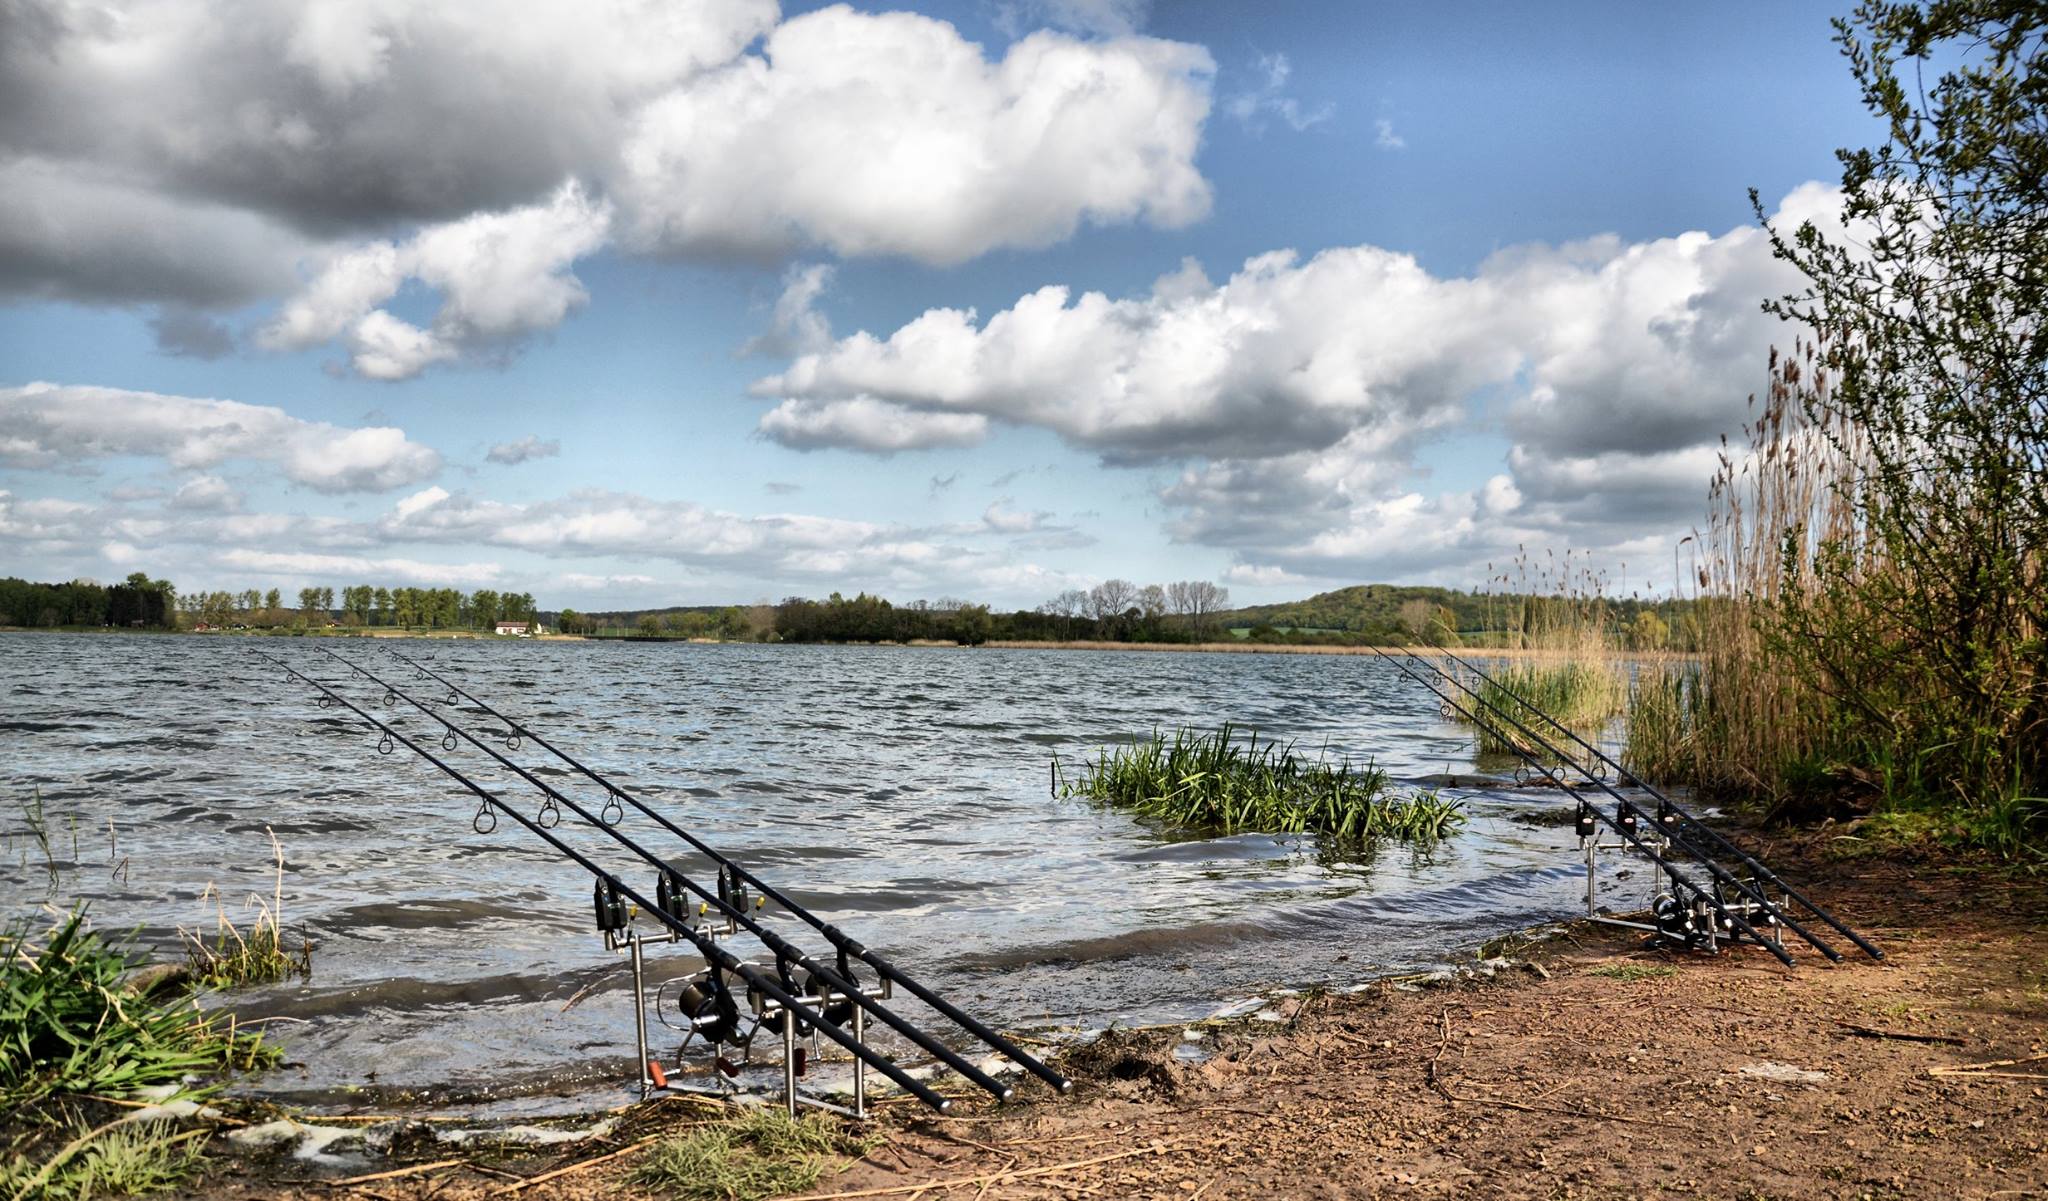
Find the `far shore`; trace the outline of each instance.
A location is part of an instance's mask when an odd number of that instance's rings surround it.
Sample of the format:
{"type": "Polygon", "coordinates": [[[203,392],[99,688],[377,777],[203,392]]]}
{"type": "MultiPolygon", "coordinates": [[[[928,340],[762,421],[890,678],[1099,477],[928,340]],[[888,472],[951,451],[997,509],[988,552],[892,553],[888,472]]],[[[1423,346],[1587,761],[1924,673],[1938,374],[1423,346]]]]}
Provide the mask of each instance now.
{"type": "MultiPolygon", "coordinates": [[[[1322,644],[1258,643],[1247,641],[1184,643],[1148,643],[1092,641],[991,641],[985,644],[989,648],[1012,649],[1250,654],[1369,655],[1379,652],[1407,652],[1428,656],[1442,656],[1448,653],[1478,657],[1536,659],[1562,659],[1583,657],[1584,652],[1569,648],[1549,648],[1465,646],[1446,648],[1421,644],[1380,646],[1322,644]]],[[[1615,649],[1608,654],[1632,659],[1677,660],[1697,658],[1696,653],[1664,650],[1634,651],[1615,649]]]]}

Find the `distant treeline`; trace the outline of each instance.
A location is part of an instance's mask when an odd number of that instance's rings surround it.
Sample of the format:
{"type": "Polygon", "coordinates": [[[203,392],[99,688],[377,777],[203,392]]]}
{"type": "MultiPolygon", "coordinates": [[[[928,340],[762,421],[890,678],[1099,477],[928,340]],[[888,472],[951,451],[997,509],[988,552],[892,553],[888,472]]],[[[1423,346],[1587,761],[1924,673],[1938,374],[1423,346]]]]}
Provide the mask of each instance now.
{"type": "Polygon", "coordinates": [[[154,581],[140,572],[131,574],[123,584],[105,586],[84,580],[58,584],[30,582],[17,578],[0,579],[0,626],[52,628],[68,627],[172,628],[176,591],[168,581],[154,581]]]}
{"type": "Polygon", "coordinates": [[[1249,636],[1258,641],[1389,643],[1411,641],[1443,642],[1455,635],[1459,641],[1486,643],[1513,632],[1573,623],[1553,620],[1548,610],[1569,611],[1575,622],[1590,609],[1596,609],[1616,643],[1642,649],[1698,650],[1699,627],[1695,601],[1620,599],[1509,592],[1467,592],[1437,587],[1374,584],[1347,587],[1293,602],[1240,608],[1221,615],[1226,624],[1238,628],[1250,627],[1249,636]]]}
{"type": "Polygon", "coordinates": [[[189,626],[270,628],[338,625],[343,627],[466,628],[489,629],[501,621],[534,621],[536,605],[531,594],[481,590],[466,594],[456,589],[359,585],[340,589],[340,605],[336,607],[336,590],[330,587],[299,588],[295,606],[288,606],[279,589],[195,592],[182,597],[178,605],[189,626]]]}

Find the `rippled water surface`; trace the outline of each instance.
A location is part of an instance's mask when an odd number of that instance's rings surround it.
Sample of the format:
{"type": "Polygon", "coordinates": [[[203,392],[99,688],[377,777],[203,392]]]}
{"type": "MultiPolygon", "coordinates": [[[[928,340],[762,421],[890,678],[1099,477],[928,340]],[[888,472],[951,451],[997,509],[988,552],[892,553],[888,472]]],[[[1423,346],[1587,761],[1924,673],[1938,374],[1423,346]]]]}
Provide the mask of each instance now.
{"type": "MultiPolygon", "coordinates": [[[[1470,732],[1440,719],[1435,698],[1373,657],[661,644],[396,642],[582,759],[997,1026],[1027,1029],[1194,1016],[1267,987],[1353,980],[1437,963],[1497,931],[1569,913],[1584,888],[1569,829],[1515,820],[1559,805],[1555,792],[1463,790],[1472,820],[1462,835],[1426,854],[1390,846],[1365,859],[1320,856],[1312,839],[1170,837],[1120,814],[1048,795],[1048,762],[1161,726],[1237,723],[1338,754],[1373,757],[1404,780],[1474,770],[1470,732]]],[[[153,944],[215,920],[215,891],[235,918],[274,887],[269,829],[284,847],[284,916],[315,942],[313,978],[238,995],[242,1013],[292,1019],[273,1027],[295,1062],[262,1087],[314,1098],[364,1084],[478,1095],[615,1082],[632,1048],[626,976],[591,931],[589,877],[507,821],[486,837],[471,831],[473,797],[405,750],[380,756],[375,736],[250,652],[274,652],[426,739],[442,732],[302,641],[18,634],[0,636],[0,740],[9,842],[0,881],[11,914],[46,896],[45,858],[22,835],[21,805],[41,790],[65,897],[88,897],[102,927],[136,927],[153,944]]],[[[327,643],[438,707],[444,694],[367,641],[327,643]]],[[[446,759],[531,812],[540,797],[467,746],[446,759]]],[[[559,831],[650,892],[652,872],[571,819],[559,831]]],[[[514,758],[595,808],[603,798],[528,743],[514,758]]],[[[665,854],[682,852],[636,814],[620,827],[665,854]]],[[[656,954],[656,980],[697,966],[678,949],[656,954]]],[[[472,709],[459,711],[478,731],[503,729],[472,709]]]]}

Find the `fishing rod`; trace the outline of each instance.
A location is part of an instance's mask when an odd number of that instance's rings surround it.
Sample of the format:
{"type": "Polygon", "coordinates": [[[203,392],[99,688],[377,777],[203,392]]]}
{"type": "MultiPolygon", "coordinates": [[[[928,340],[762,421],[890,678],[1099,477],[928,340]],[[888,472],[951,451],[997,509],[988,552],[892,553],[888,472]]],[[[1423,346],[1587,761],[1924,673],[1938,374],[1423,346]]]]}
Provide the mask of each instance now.
{"type": "MultiPolygon", "coordinates": [[[[1653,814],[1603,780],[1592,777],[1553,744],[1524,723],[1493,704],[1466,683],[1447,673],[1439,673],[1441,677],[1471,697],[1478,705],[1511,725],[1546,751],[1585,776],[1596,787],[1607,793],[1623,808],[1654,824],[1662,838],[1699,862],[1718,883],[1734,889],[1748,900],[1762,906],[1765,912],[1791,929],[1833,963],[1842,960],[1840,953],[1770,901],[1760,888],[1739,878],[1674,831],[1661,814],[1653,814]]],[[[1407,657],[1420,665],[1424,662],[1410,650],[1407,657]]],[[[1438,671],[1434,666],[1426,665],[1433,672],[1438,671]]],[[[1527,755],[1520,747],[1516,752],[1527,755]]]]}
{"type": "Polygon", "coordinates": [[[676,824],[615,783],[433,669],[397,651],[386,648],[391,655],[507,725],[513,736],[527,738],[608,792],[610,797],[628,804],[804,922],[813,927],[841,952],[869,965],[882,978],[896,984],[963,1029],[1064,1094],[1071,1091],[1072,1081],[914,979],[878,954],[676,824]]]}
{"type": "MultiPolygon", "coordinates": [[[[1762,936],[1748,921],[1728,907],[1719,896],[1680,873],[1676,865],[1670,862],[1634,834],[1632,824],[1621,820],[1619,808],[1614,816],[1603,813],[1548,766],[1517,746],[1516,751],[1535,769],[1579,803],[1581,819],[1590,814],[1604,823],[1634,849],[1645,855],[1669,877],[1675,887],[1683,888],[1718,915],[1725,924],[1764,947],[1788,967],[1797,965],[1782,946],[1762,936]]],[[[1413,672],[1402,662],[1377,647],[1371,647],[1373,651],[1400,671],[1438,696],[1440,700],[1478,726],[1489,727],[1488,723],[1459,703],[1429,680],[1413,672]]]]}
{"type": "Polygon", "coordinates": [[[283,660],[253,649],[251,653],[285,670],[289,678],[303,682],[321,693],[321,707],[341,704],[382,735],[378,750],[387,754],[398,744],[406,747],[480,798],[479,813],[491,808],[499,810],[592,875],[610,897],[629,901],[693,945],[706,962],[745,981],[749,989],[781,1005],[786,1023],[792,1015],[844,1047],[865,1064],[876,1069],[937,1112],[946,1113],[952,1105],[948,1099],[805,1004],[757,966],[739,958],[689,922],[653,902],[555,835],[402,733],[367,712],[320,681],[302,673],[283,660]]]}
{"type": "Polygon", "coordinates": [[[1873,960],[1884,961],[1885,953],[1857,932],[1805,896],[1755,857],[1686,810],[1660,790],[1503,683],[1452,651],[1440,647],[1444,654],[1559,731],[1616,772],[1617,778],[1649,793],[1659,804],[1660,813],[1668,813],[1700,832],[1725,852],[1735,857],[1768,885],[1775,887],[1853,943],[1873,960]]]}
{"type": "Polygon", "coordinates": [[[426,716],[441,723],[448,732],[463,739],[542,792],[551,803],[562,805],[689,891],[699,896],[726,920],[748,931],[775,955],[778,963],[787,962],[863,1009],[978,1086],[1004,1101],[1011,1099],[1014,1091],[863,992],[849,977],[824,966],[721,895],[715,894],[524,768],[400,688],[350,660],[322,647],[320,651],[385,690],[387,698],[398,697],[426,716]]]}

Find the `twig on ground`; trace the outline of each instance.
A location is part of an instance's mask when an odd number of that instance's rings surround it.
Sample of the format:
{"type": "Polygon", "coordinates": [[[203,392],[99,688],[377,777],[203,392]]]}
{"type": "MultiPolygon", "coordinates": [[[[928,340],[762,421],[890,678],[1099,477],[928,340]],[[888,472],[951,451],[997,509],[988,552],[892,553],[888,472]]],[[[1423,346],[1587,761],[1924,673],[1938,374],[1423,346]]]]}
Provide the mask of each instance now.
{"type": "Polygon", "coordinates": [[[1875,1039],[1963,1046],[1968,1044],[1965,1039],[1957,1037],[1885,1030],[1836,1019],[1835,1024],[1853,1035],[1875,1039]]]}
{"type": "Polygon", "coordinates": [[[651,1135],[618,1150],[534,1176],[493,1191],[487,1196],[502,1196],[518,1192],[526,1188],[563,1176],[584,1171],[642,1150],[659,1140],[663,1136],[651,1135]]]}
{"type": "Polygon", "coordinates": [[[1438,1075],[1437,1065],[1448,1044],[1450,1033],[1449,1013],[1451,1006],[1445,1006],[1442,1013],[1442,1035],[1437,1049],[1427,1064],[1427,1080],[1433,1089],[1452,1103],[1485,1104],[1534,1113],[1546,1113],[1623,1124],[1658,1126],[1664,1123],[1635,1119],[1588,1109],[1533,1105],[1508,1099],[1466,1095],[1453,1092],[1438,1075]]]}
{"type": "Polygon", "coordinates": [[[466,1160],[456,1158],[412,1165],[402,1168],[323,1182],[330,1188],[341,1188],[361,1184],[404,1177],[465,1164],[466,1160]]]}
{"type": "Polygon", "coordinates": [[[1971,1064],[1938,1066],[1928,1069],[1928,1074],[1935,1076],[1948,1076],[1966,1074],[1988,1074],[1987,1069],[2017,1066],[2048,1060],[2048,1052],[2020,1058],[1989,1061],[1971,1064]]]}

